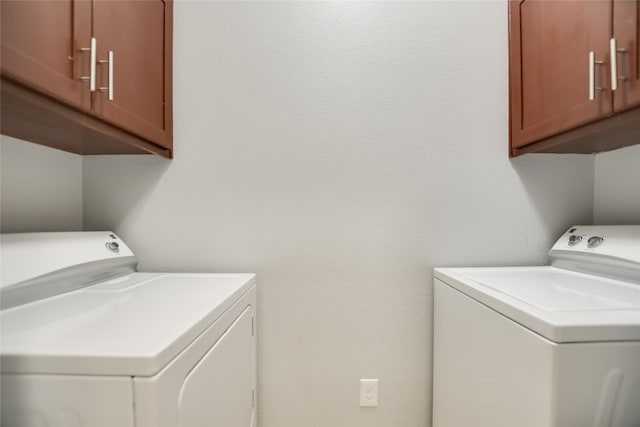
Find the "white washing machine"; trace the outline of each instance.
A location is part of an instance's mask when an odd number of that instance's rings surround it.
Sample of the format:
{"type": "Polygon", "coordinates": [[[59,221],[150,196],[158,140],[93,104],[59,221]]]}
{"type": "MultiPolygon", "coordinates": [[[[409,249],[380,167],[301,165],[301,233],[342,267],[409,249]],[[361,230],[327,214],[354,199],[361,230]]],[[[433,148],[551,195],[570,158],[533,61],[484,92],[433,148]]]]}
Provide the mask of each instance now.
{"type": "Polygon", "coordinates": [[[256,425],[256,282],[254,274],[215,274],[145,273],[135,272],[136,258],[124,242],[111,232],[4,234],[0,241],[1,279],[0,345],[1,425],[6,427],[75,426],[105,427],[180,426],[248,427],[256,425]]]}
{"type": "Polygon", "coordinates": [[[439,268],[435,270],[433,426],[574,426],[579,427],[640,426],[640,226],[575,226],[565,233],[550,250],[551,266],[487,268],[439,268]]]}

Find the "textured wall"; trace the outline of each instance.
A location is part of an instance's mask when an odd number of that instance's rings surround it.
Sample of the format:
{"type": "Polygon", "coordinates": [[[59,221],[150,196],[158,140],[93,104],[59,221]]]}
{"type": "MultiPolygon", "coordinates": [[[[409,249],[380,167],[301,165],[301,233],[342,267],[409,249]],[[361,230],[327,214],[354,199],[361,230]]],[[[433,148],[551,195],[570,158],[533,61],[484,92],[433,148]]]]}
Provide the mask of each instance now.
{"type": "Polygon", "coordinates": [[[544,261],[550,244],[572,223],[591,223],[593,212],[593,156],[528,155],[511,161],[507,158],[507,2],[176,2],[175,6],[175,160],[142,156],[87,157],[84,161],[84,215],[86,229],[113,229],[125,239],[139,256],[141,269],[196,271],[253,271],[259,276],[259,414],[261,427],[348,426],[425,426],[430,420],[432,288],[433,265],[533,264],[544,261]],[[380,378],[379,408],[360,408],[358,378],[380,378]]]}
{"type": "Polygon", "coordinates": [[[595,157],[594,219],[594,224],[640,224],[640,144],[628,148],[600,154],[595,157]]]}
{"type": "Polygon", "coordinates": [[[3,135],[0,139],[0,212],[1,232],[69,231],[82,230],[82,158],[76,155],[25,142],[3,135]]]}

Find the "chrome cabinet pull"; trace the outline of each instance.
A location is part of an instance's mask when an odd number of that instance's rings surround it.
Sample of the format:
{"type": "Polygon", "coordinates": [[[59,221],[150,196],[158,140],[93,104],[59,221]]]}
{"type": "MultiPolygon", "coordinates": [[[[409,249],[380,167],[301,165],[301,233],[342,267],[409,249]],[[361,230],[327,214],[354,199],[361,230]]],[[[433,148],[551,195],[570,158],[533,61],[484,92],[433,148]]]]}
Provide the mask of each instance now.
{"type": "Polygon", "coordinates": [[[618,81],[617,74],[617,55],[616,42],[615,38],[610,38],[610,63],[611,61],[610,67],[611,73],[610,71],[611,79],[611,90],[616,91],[618,87],[617,85],[618,81]]]}
{"type": "Polygon", "coordinates": [[[96,87],[96,38],[92,37],[90,40],[90,48],[81,48],[80,50],[83,52],[90,51],[90,76],[81,76],[80,79],[84,81],[89,81],[90,91],[95,93],[96,87]]]}
{"type": "Polygon", "coordinates": [[[603,65],[603,61],[595,61],[595,52],[590,50],[589,55],[588,67],[589,69],[589,85],[588,89],[589,95],[589,100],[592,101],[595,99],[595,90],[600,91],[603,89],[600,87],[595,87],[595,65],[603,65]]]}
{"type": "Polygon", "coordinates": [[[620,53],[626,53],[627,50],[623,48],[617,48],[616,38],[610,38],[610,49],[611,71],[611,83],[612,91],[618,90],[618,81],[622,81],[626,80],[626,76],[618,76],[617,67],[617,55],[620,53]]]}
{"type": "Polygon", "coordinates": [[[114,85],[113,72],[114,56],[113,51],[108,51],[108,60],[100,60],[99,62],[102,64],[108,63],[108,86],[99,88],[100,91],[108,91],[108,100],[113,102],[114,96],[114,85]]]}

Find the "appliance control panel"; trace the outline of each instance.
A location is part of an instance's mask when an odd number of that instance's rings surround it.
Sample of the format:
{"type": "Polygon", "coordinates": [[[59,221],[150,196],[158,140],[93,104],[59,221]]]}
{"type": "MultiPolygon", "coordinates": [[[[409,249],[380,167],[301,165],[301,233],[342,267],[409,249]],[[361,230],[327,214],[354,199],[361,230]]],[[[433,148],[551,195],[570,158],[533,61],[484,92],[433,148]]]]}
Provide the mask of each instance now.
{"type": "Polygon", "coordinates": [[[0,249],[2,253],[0,276],[0,288],[5,289],[19,283],[49,274],[58,271],[62,271],[80,265],[106,261],[112,259],[130,258],[135,263],[135,255],[119,237],[110,231],[98,232],[54,232],[2,234],[0,240],[0,249]]]}
{"type": "Polygon", "coordinates": [[[631,270],[632,275],[640,278],[640,225],[619,225],[599,226],[595,225],[579,226],[572,227],[559,238],[549,253],[553,265],[571,263],[583,270],[590,270],[594,266],[601,264],[607,265],[612,269],[618,267],[631,270]]]}

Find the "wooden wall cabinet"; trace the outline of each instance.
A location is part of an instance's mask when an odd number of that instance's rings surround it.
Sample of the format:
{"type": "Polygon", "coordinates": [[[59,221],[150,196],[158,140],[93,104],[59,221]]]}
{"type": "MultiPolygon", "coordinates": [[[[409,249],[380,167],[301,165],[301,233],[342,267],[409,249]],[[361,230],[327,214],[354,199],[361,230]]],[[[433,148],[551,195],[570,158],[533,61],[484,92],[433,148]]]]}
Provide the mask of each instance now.
{"type": "Polygon", "coordinates": [[[640,143],[640,0],[547,1],[543,0],[509,0],[510,107],[510,157],[531,152],[557,152],[594,153],[640,143]]]}
{"type": "Polygon", "coordinates": [[[110,1],[106,0],[73,0],[39,1],[4,0],[0,3],[1,25],[1,133],[80,154],[108,154],[153,153],[170,158],[172,154],[172,37],[173,5],[171,0],[110,1]],[[92,73],[95,90],[91,90],[92,73]],[[91,52],[92,38],[95,51],[91,52]]]}

